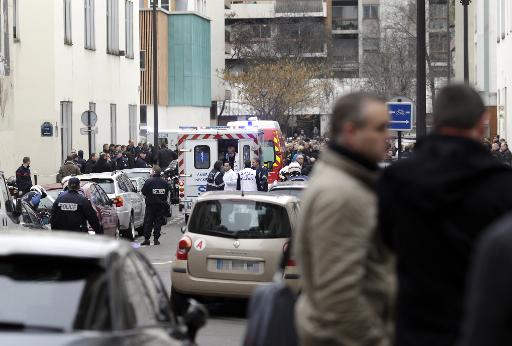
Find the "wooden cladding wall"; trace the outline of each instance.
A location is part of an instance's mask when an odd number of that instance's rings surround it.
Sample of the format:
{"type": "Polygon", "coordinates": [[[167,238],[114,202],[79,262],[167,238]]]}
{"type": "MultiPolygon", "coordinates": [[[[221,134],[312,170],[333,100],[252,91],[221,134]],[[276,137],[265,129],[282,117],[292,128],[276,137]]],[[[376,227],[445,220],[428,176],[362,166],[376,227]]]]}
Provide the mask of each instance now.
{"type": "MultiPolygon", "coordinates": [[[[141,82],[140,105],[148,105],[153,103],[153,56],[152,33],[152,12],[148,10],[142,10],[140,13],[140,45],[141,55],[146,55],[144,60],[145,66],[141,70],[141,82]]],[[[157,75],[158,77],[158,93],[159,105],[168,106],[168,15],[162,11],[158,11],[157,27],[158,61],[157,75]]]]}

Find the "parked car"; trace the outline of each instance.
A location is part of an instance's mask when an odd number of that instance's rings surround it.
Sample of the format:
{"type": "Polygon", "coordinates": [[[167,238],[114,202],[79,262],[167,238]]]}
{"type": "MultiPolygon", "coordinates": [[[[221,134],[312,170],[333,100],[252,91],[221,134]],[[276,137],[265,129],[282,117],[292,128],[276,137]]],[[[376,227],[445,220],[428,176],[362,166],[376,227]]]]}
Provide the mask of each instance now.
{"type": "Polygon", "coordinates": [[[286,181],[284,182],[276,182],[270,187],[269,192],[280,195],[289,195],[301,198],[304,192],[307,187],[307,182],[303,181],[286,181]]]}
{"type": "Polygon", "coordinates": [[[0,170],[0,231],[9,228],[18,227],[19,223],[19,213],[16,212],[16,204],[15,199],[12,195],[11,192],[17,195],[17,189],[11,189],[8,185],[4,173],[0,170]]]}
{"type": "Polygon", "coordinates": [[[135,178],[130,178],[130,180],[137,190],[139,192],[137,193],[141,193],[143,187],[146,181],[146,179],[141,177],[137,177],[135,178]]]}
{"type": "Polygon", "coordinates": [[[115,241],[103,236],[91,236],[68,232],[26,232],[6,231],[0,233],[1,246],[0,253],[0,282],[2,314],[0,324],[0,345],[116,345],[182,345],[194,341],[197,332],[206,322],[206,310],[198,304],[192,304],[186,319],[188,326],[180,325],[172,313],[164,286],[155,269],[147,259],[124,241],[115,241]]]}
{"type": "MultiPolygon", "coordinates": [[[[289,244],[298,215],[300,206],[298,198],[291,196],[279,196],[266,193],[210,192],[199,197],[193,208],[187,227],[183,229],[184,234],[178,244],[176,258],[172,263],[171,280],[171,303],[175,312],[181,313],[189,296],[206,297],[248,298],[257,286],[272,282],[277,271],[284,252],[289,244]]],[[[298,287],[298,276],[294,260],[290,260],[286,265],[283,278],[293,287],[298,287]]]]}
{"type": "Polygon", "coordinates": [[[143,196],[139,194],[134,186],[126,174],[120,171],[76,176],[83,182],[93,182],[98,184],[106,193],[113,202],[116,208],[119,224],[120,235],[131,240],[135,239],[137,232],[142,232],[145,212],[145,202],[143,196]]]}

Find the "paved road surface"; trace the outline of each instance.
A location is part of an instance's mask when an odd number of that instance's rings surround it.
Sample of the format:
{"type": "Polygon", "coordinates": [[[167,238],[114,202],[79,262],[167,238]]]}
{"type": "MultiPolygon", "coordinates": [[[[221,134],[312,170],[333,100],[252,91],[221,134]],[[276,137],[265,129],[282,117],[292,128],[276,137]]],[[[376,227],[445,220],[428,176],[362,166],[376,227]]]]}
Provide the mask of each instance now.
{"type": "MultiPolygon", "coordinates": [[[[199,345],[216,346],[240,346],[243,338],[246,322],[246,303],[238,301],[229,301],[231,302],[209,304],[208,308],[211,315],[208,321],[208,325],[200,331],[198,341],[199,345]]],[[[160,240],[162,245],[158,246],[141,247],[140,251],[146,255],[157,269],[168,291],[170,291],[170,276],[171,262],[175,255],[177,244],[182,235],[181,229],[184,224],[184,220],[180,215],[178,211],[174,209],[172,221],[164,228],[160,240]]],[[[144,239],[137,239],[139,243],[144,239]]]]}

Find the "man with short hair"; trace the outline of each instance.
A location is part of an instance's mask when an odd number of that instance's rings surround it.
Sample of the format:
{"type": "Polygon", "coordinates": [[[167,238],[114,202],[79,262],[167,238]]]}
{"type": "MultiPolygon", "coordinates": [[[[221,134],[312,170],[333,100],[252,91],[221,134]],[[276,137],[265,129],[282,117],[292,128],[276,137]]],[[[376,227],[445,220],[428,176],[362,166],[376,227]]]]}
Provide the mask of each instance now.
{"type": "Polygon", "coordinates": [[[348,345],[355,346],[388,346],[392,344],[391,330],[393,282],[391,256],[377,236],[376,227],[377,198],[375,191],[379,162],[383,159],[387,146],[389,114],[385,102],[382,98],[363,93],[355,93],[342,97],[336,102],[331,119],[331,141],[328,149],[323,152],[303,198],[302,215],[297,234],[296,245],[301,272],[302,292],[296,307],[296,318],[302,346],[348,345]]]}
{"type": "Polygon", "coordinates": [[[158,165],[162,168],[160,169],[164,170],[169,166],[172,161],[177,159],[178,158],[177,154],[173,151],[169,149],[165,143],[161,144],[161,148],[158,152],[158,165]]]}
{"type": "Polygon", "coordinates": [[[170,191],[169,185],[161,176],[161,168],[155,165],[152,169],[151,174],[151,178],[146,181],[141,192],[146,197],[146,209],[144,221],[144,234],[145,240],[141,245],[146,246],[150,245],[151,233],[153,229],[154,245],[160,245],[159,239],[161,232],[161,225],[169,210],[168,198],[170,191]]]}
{"type": "Polygon", "coordinates": [[[258,191],[264,191],[264,192],[268,191],[268,169],[265,167],[261,165],[261,160],[256,157],[252,159],[252,166],[256,171],[256,179],[258,191]]]}
{"type": "Polygon", "coordinates": [[[469,264],[473,256],[475,244],[489,225],[512,209],[512,170],[495,159],[480,142],[485,133],[488,119],[488,112],[478,92],[465,84],[447,86],[440,90],[436,96],[433,109],[434,132],[417,143],[414,151],[407,160],[402,160],[390,166],[384,173],[379,185],[379,225],[380,235],[397,256],[398,292],[396,307],[396,323],[395,346],[413,345],[421,346],[454,345],[460,330],[469,264]]]}
{"type": "Polygon", "coordinates": [[[98,159],[97,155],[94,153],[93,152],[90,156],[89,160],[87,161],[85,167],[85,171],[82,173],[88,174],[92,173],[98,159]]]}
{"type": "Polygon", "coordinates": [[[146,161],[146,152],[144,151],[140,151],[138,156],[135,161],[135,168],[146,168],[150,167],[146,161]]]}
{"type": "Polygon", "coordinates": [[[86,166],[86,160],[83,158],[84,154],[83,150],[79,150],[76,157],[74,159],[74,163],[79,167],[82,174],[86,173],[85,172],[86,166]]]}
{"type": "Polygon", "coordinates": [[[60,194],[53,205],[50,222],[52,230],[56,230],[80,232],[88,232],[88,228],[87,224],[88,222],[96,234],[103,234],[97,215],[89,200],[79,193],[80,185],[80,180],[74,177],[68,180],[68,190],[60,194]]]}
{"type": "Polygon", "coordinates": [[[258,191],[258,186],[257,181],[256,170],[252,166],[252,162],[247,159],[244,163],[245,168],[238,173],[237,186],[237,190],[247,192],[253,192],[258,191]]]}
{"type": "Polygon", "coordinates": [[[30,166],[31,161],[29,157],[24,157],[22,165],[16,170],[16,185],[21,196],[30,191],[32,184],[30,166]]]}
{"type": "Polygon", "coordinates": [[[206,191],[220,191],[224,190],[225,183],[224,183],[223,179],[223,175],[222,168],[223,164],[222,161],[216,161],[214,165],[214,167],[210,172],[208,176],[207,181],[206,191]]]}
{"type": "Polygon", "coordinates": [[[235,173],[231,164],[229,161],[225,161],[224,164],[223,169],[224,173],[223,176],[223,180],[225,184],[224,190],[227,191],[236,191],[237,189],[237,182],[238,178],[237,173],[235,173]]]}
{"type": "Polygon", "coordinates": [[[65,162],[61,167],[57,176],[57,183],[61,183],[64,178],[68,176],[77,176],[81,174],[80,168],[74,163],[73,157],[72,155],[68,155],[66,160],[65,162]]]}

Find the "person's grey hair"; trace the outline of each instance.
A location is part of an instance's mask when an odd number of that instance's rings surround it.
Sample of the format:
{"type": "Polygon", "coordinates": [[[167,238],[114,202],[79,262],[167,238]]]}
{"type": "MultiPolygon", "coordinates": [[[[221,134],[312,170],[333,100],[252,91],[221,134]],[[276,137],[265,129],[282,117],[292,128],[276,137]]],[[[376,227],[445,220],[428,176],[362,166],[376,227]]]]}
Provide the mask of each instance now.
{"type": "Polygon", "coordinates": [[[471,129],[475,127],[482,118],[486,111],[486,108],[482,99],[476,90],[469,86],[464,84],[453,84],[442,88],[438,93],[434,101],[433,110],[434,125],[436,129],[448,127],[458,129],[471,129]]]}
{"type": "Polygon", "coordinates": [[[336,137],[344,125],[351,122],[357,126],[363,126],[365,123],[365,114],[363,114],[363,106],[368,102],[375,102],[384,103],[387,101],[382,97],[370,93],[362,92],[356,92],[340,97],[336,102],[332,112],[330,131],[332,137],[336,137]]]}
{"type": "Polygon", "coordinates": [[[162,171],[160,167],[160,166],[157,165],[153,165],[152,170],[153,171],[155,176],[160,176],[162,171]]]}

